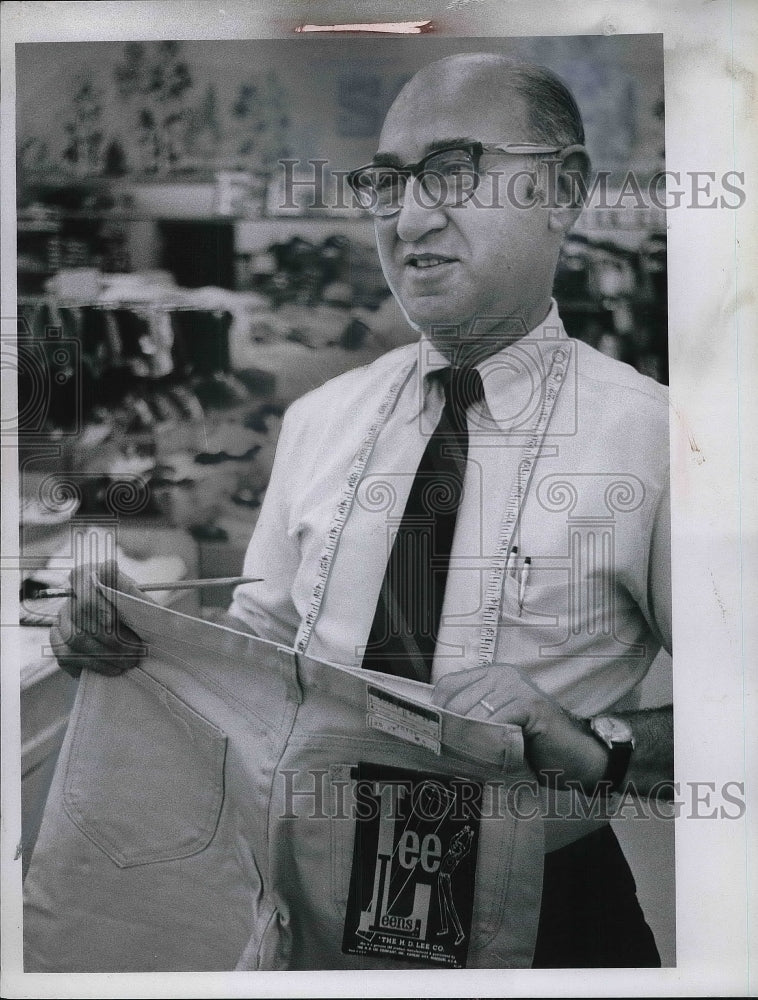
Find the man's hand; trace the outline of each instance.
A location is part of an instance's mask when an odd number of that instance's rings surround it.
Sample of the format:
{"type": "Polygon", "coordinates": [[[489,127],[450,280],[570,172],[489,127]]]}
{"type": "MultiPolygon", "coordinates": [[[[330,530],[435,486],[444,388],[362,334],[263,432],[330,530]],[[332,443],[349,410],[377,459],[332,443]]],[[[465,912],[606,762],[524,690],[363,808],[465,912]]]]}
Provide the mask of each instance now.
{"type": "Polygon", "coordinates": [[[586,725],[566,712],[527,683],[514,668],[507,665],[472,669],[443,676],[435,686],[432,703],[473,719],[515,724],[522,727],[527,759],[541,783],[560,788],[576,783],[590,792],[604,776],[609,752],[589,731],[586,725]]]}
{"type": "Polygon", "coordinates": [[[61,611],[58,625],[52,628],[50,634],[51,646],[61,668],[72,676],[78,677],[82,669],[90,669],[109,676],[115,676],[137,665],[144,652],[144,645],[138,636],[119,619],[117,607],[102,596],[96,586],[96,580],[107,586],[131,595],[146,599],[131,578],[119,572],[117,565],[113,560],[96,565],[86,565],[73,570],[70,577],[70,585],[74,593],[61,611]]]}

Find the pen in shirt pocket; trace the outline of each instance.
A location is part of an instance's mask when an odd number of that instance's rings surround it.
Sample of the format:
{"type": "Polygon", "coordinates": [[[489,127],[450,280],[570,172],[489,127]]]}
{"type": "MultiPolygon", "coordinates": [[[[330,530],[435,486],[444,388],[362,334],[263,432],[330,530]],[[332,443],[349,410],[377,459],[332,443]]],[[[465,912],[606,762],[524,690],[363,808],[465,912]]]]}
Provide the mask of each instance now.
{"type": "Polygon", "coordinates": [[[518,607],[518,616],[522,617],[524,601],[530,573],[531,565],[531,557],[526,557],[521,568],[519,578],[518,607]]]}
{"type": "Polygon", "coordinates": [[[505,576],[517,576],[517,571],[518,553],[519,549],[517,545],[513,545],[508,554],[505,566],[505,576]]]}

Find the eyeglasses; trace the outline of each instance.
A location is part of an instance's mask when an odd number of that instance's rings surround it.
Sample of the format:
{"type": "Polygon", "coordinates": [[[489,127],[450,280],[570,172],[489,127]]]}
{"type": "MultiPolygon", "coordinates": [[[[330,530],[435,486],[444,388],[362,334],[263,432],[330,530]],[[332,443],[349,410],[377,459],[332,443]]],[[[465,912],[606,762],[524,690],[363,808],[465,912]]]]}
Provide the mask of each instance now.
{"type": "Polygon", "coordinates": [[[350,172],[347,179],[361,206],[377,217],[392,216],[401,210],[408,180],[414,176],[418,178],[425,193],[430,200],[421,202],[426,208],[459,206],[472,196],[480,181],[479,163],[483,153],[496,153],[512,155],[542,155],[559,153],[563,147],[526,143],[514,143],[490,145],[473,142],[435,150],[416,163],[397,167],[390,165],[369,164],[350,172]]]}

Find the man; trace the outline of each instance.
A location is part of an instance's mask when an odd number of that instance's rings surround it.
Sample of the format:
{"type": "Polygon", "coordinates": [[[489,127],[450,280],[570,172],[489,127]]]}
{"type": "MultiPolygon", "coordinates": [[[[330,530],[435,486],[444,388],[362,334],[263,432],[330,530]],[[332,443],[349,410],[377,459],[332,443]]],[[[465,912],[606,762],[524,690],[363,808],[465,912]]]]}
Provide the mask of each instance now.
{"type": "MultiPolygon", "coordinates": [[[[575,181],[589,170],[580,115],[568,90],[546,70],[514,66],[498,55],[466,54],[441,60],[422,69],[403,89],[387,114],[375,160],[350,178],[358,197],[373,212],[380,258],[388,283],[421,340],[327,384],[293,404],[284,420],[269,488],[246,559],[245,572],[267,582],[238,588],[230,613],[255,633],[323,660],[408,675],[434,684],[433,703],[467,717],[521,725],[528,762],[546,787],[564,788],[574,782],[589,791],[627,781],[643,796],[672,776],[672,710],[634,711],[635,692],[661,645],[670,649],[667,406],[663,388],[566,336],[550,294],[562,241],[579,214],[575,181]],[[429,503],[430,489],[444,494],[441,503],[429,503]]],[[[637,904],[632,877],[607,823],[584,826],[576,820],[557,825],[548,849],[535,966],[642,966],[659,964],[657,950],[637,904]]],[[[92,626],[113,611],[90,597],[79,573],[69,618],[52,636],[62,665],[120,671],[128,651],[92,626]]]]}

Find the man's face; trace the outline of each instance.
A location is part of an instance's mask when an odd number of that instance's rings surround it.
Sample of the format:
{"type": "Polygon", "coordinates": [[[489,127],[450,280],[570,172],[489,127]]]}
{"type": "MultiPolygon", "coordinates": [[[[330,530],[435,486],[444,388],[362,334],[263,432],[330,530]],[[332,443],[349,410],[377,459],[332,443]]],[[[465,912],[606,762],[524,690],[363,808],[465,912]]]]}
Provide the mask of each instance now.
{"type": "MultiPolygon", "coordinates": [[[[548,227],[548,210],[537,205],[526,209],[510,203],[506,194],[510,176],[534,168],[527,156],[484,154],[480,169],[481,179],[473,198],[456,207],[438,207],[418,189],[418,180],[408,181],[403,208],[396,215],[375,220],[378,249],[386,280],[412,324],[432,333],[436,324],[460,325],[462,335],[475,318],[504,317],[528,331],[546,316],[561,235],[548,227]]],[[[503,93],[487,98],[475,84],[458,88],[453,81],[421,75],[402,93],[389,112],[380,138],[379,151],[397,158],[398,165],[417,162],[439,141],[462,138],[487,144],[531,141],[524,104],[519,97],[503,93]]],[[[528,200],[528,179],[522,176],[515,189],[522,204],[528,200]]]]}

